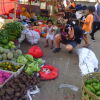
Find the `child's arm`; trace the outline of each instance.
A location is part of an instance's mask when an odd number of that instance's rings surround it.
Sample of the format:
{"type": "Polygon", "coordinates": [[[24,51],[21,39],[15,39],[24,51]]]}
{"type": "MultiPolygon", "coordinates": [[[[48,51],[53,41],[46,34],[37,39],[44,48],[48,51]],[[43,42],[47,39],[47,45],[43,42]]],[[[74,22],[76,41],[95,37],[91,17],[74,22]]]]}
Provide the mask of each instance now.
{"type": "Polygon", "coordinates": [[[89,22],[86,22],[82,20],[79,21],[85,24],[89,24],[89,22]]]}

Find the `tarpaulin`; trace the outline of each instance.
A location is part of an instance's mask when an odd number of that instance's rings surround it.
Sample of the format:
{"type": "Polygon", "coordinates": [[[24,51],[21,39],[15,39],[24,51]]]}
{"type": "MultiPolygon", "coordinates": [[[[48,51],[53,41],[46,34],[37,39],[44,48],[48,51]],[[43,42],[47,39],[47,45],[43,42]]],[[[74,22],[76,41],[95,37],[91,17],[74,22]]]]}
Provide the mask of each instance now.
{"type": "Polygon", "coordinates": [[[14,2],[19,0],[0,0],[0,15],[4,14],[9,13],[10,10],[14,9],[15,3],[14,2]]]}

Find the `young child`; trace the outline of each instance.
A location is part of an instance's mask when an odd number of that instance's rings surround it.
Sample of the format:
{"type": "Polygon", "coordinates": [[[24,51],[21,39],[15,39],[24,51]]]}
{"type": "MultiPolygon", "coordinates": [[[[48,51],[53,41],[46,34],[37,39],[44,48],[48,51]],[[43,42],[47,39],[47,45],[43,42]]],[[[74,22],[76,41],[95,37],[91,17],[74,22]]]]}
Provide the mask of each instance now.
{"type": "Polygon", "coordinates": [[[85,44],[84,46],[87,47],[90,45],[89,42],[88,38],[88,34],[90,34],[92,30],[93,16],[94,8],[91,6],[90,5],[87,9],[86,14],[87,12],[87,18],[86,16],[85,21],[82,22],[84,23],[82,28],[84,31],[83,37],[85,44]]]}
{"type": "Polygon", "coordinates": [[[48,20],[47,23],[47,28],[46,26],[45,30],[47,33],[46,39],[46,43],[45,47],[48,47],[49,45],[49,40],[51,40],[51,49],[53,49],[53,45],[54,37],[55,32],[53,28],[53,22],[50,20],[48,20]]]}

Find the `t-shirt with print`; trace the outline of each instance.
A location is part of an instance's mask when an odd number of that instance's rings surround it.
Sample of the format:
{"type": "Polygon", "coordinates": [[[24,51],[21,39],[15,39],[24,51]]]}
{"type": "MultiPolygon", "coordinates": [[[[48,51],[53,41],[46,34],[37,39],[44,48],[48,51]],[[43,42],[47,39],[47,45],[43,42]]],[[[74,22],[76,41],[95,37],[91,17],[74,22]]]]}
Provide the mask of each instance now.
{"type": "Polygon", "coordinates": [[[53,26],[49,27],[47,26],[46,28],[48,36],[49,35],[54,35],[54,31],[53,26]]]}
{"type": "Polygon", "coordinates": [[[92,26],[93,20],[94,19],[92,14],[90,14],[86,17],[85,22],[83,25],[83,28],[82,29],[86,32],[90,32],[92,30],[92,26]],[[85,23],[86,23],[86,24],[85,25],[85,23]]]}

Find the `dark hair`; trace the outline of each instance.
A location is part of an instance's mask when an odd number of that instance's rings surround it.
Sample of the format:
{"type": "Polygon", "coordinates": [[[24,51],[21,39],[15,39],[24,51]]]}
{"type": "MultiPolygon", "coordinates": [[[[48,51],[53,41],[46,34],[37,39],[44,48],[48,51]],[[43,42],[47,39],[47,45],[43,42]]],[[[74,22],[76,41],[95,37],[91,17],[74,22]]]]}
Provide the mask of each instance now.
{"type": "Polygon", "coordinates": [[[88,12],[95,12],[95,7],[93,6],[88,6],[88,8],[86,8],[90,11],[88,12]]]}
{"type": "Polygon", "coordinates": [[[67,34],[69,30],[69,26],[71,28],[74,26],[70,24],[67,24],[65,27],[65,31],[67,34]]]}
{"type": "Polygon", "coordinates": [[[50,22],[53,24],[52,20],[47,20],[47,24],[50,22]]]}

